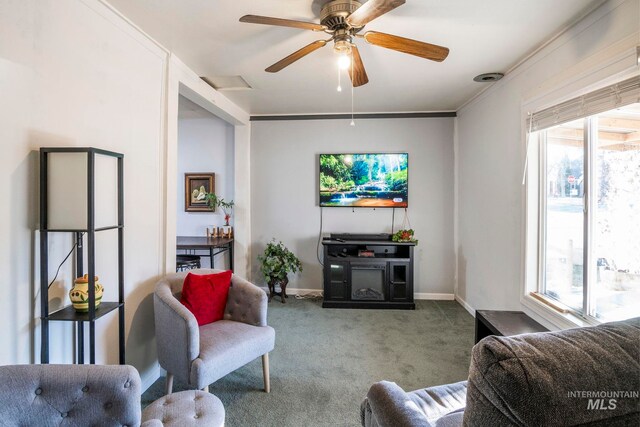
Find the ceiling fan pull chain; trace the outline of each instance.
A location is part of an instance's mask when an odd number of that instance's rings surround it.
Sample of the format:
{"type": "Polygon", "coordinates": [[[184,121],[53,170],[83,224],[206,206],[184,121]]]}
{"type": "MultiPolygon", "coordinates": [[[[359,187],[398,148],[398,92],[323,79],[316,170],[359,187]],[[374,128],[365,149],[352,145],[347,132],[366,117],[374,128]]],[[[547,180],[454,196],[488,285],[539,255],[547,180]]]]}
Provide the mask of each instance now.
{"type": "MultiPolygon", "coordinates": [[[[350,126],[355,126],[354,115],[354,84],[352,80],[351,85],[351,119],[350,126]]],[[[354,75],[354,67],[353,52],[353,48],[351,51],[351,75],[354,75]]]]}

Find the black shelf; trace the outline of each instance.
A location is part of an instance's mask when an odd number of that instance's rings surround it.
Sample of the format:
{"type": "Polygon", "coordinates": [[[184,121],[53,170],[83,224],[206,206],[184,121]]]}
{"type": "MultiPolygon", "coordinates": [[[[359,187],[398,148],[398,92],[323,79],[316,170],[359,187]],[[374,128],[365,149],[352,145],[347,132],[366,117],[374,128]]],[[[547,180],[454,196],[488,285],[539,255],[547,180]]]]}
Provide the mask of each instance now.
{"type": "MultiPolygon", "coordinates": [[[[90,318],[88,311],[84,313],[76,312],[72,305],[69,305],[55,312],[49,314],[48,319],[50,321],[66,321],[89,322],[93,319],[90,318]]],[[[99,307],[95,312],[95,316],[93,320],[100,318],[117,309],[124,306],[124,303],[112,302],[102,302],[99,307]]]]}
{"type": "Polygon", "coordinates": [[[121,159],[125,156],[121,153],[119,153],[93,147],[40,147],[40,153],[83,153],[104,155],[121,159]]]}
{"type": "Polygon", "coordinates": [[[393,256],[395,254],[377,254],[373,257],[349,256],[342,256],[331,254],[327,255],[327,257],[333,260],[340,260],[353,262],[356,261],[374,261],[378,260],[393,261],[405,261],[408,259],[404,257],[393,256]]]}
{"type": "Polygon", "coordinates": [[[416,246],[416,242],[396,242],[389,240],[345,240],[339,241],[334,239],[324,238],[322,242],[323,245],[346,245],[344,244],[353,245],[381,246],[395,245],[393,246],[416,246]]]}
{"type": "MultiPolygon", "coordinates": [[[[82,233],[86,233],[90,231],[92,231],[88,229],[45,229],[40,231],[53,232],[69,232],[78,233],[78,232],[82,233]]],[[[125,227],[122,225],[114,225],[112,226],[108,226],[97,228],[96,227],[93,231],[97,232],[116,229],[121,229],[125,227]]]]}
{"type": "Polygon", "coordinates": [[[89,338],[89,363],[95,364],[95,321],[114,311],[118,311],[119,363],[125,364],[125,318],[124,287],[124,175],[123,154],[90,147],[41,147],[40,152],[40,302],[41,324],[41,364],[49,363],[49,321],[70,321],[76,324],[76,363],[83,364],[85,360],[85,326],[88,322],[89,338]],[[49,210],[48,199],[50,191],[48,177],[50,153],[80,153],[86,155],[86,195],[87,205],[85,229],[61,229],[49,228],[49,210]],[[75,275],[80,278],[84,273],[84,249],[86,236],[88,287],[88,300],[89,312],[79,314],[71,305],[49,314],[49,296],[48,292],[49,274],[49,233],[72,233],[75,237],[75,275]],[[95,310],[95,285],[96,233],[108,230],[117,230],[118,239],[117,248],[117,278],[118,302],[102,302],[99,308],[95,310]],[[96,180],[96,155],[113,157],[117,158],[117,217],[116,224],[97,228],[95,222],[96,204],[95,184],[96,180]]]}

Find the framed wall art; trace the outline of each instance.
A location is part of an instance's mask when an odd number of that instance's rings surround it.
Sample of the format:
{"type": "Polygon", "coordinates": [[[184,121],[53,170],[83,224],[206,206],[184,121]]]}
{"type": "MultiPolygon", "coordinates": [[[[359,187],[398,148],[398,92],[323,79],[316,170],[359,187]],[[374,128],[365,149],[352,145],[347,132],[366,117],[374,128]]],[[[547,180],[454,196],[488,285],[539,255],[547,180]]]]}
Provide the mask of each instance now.
{"type": "Polygon", "coordinates": [[[211,211],[208,204],[207,195],[212,192],[215,192],[215,173],[185,173],[185,212],[209,212],[211,211]]]}

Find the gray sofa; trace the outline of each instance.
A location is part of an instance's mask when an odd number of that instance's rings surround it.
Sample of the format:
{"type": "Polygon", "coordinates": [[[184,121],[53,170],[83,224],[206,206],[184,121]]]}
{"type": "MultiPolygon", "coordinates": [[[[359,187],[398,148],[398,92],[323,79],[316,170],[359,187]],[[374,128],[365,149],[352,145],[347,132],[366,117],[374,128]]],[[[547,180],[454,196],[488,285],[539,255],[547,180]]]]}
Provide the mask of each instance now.
{"type": "Polygon", "coordinates": [[[361,419],[364,427],[452,426],[640,426],[640,354],[640,317],[625,321],[608,323],[597,326],[508,337],[486,337],[473,348],[468,381],[409,392],[405,392],[396,384],[384,381],[372,385],[361,407],[361,419]]]}

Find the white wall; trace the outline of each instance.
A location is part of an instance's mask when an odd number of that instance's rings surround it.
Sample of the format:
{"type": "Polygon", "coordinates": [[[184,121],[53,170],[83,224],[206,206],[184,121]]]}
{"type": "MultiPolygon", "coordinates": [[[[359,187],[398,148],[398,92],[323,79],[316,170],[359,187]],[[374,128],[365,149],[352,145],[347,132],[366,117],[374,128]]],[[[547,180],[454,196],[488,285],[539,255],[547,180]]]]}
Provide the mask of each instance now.
{"type": "MultiPolygon", "coordinates": [[[[92,146],[125,153],[125,253],[126,339],[127,362],[136,366],[143,376],[155,370],[156,363],[151,291],[161,271],[160,238],[163,205],[161,155],[163,140],[163,88],[166,54],[154,44],[107,19],[112,13],[95,1],[60,0],[2,1],[0,7],[0,137],[3,153],[0,164],[0,243],[0,364],[39,362],[39,316],[37,240],[35,231],[38,225],[38,149],[43,146],[92,146]]],[[[117,300],[117,284],[115,232],[105,232],[97,237],[97,272],[106,289],[104,300],[117,300]]],[[[96,322],[98,363],[117,363],[117,316],[115,312],[96,322]]],[[[53,323],[51,329],[51,362],[66,363],[73,361],[73,323],[53,323]]],[[[67,304],[72,278],[71,269],[64,269],[53,287],[50,296],[52,309],[67,304]]],[[[49,268],[51,277],[71,246],[70,236],[52,236],[49,268]]]]}
{"type": "MultiPolygon", "coordinates": [[[[235,177],[226,185],[244,184],[249,175],[249,115],[205,83],[176,57],[156,43],[100,0],[9,0],[0,3],[0,199],[0,329],[0,364],[31,363],[40,361],[38,228],[39,160],[37,150],[43,146],[92,146],[125,153],[125,251],[126,361],[140,370],[144,386],[150,385],[158,376],[153,314],[152,292],[158,277],[175,269],[178,93],[184,93],[240,130],[233,136],[236,154],[227,158],[242,179],[235,177]]],[[[97,236],[96,271],[106,288],[104,300],[117,300],[116,232],[103,232],[97,236]]],[[[115,312],[97,321],[97,363],[117,363],[117,317],[115,312]]],[[[51,325],[51,363],[69,363],[74,361],[74,333],[72,324],[58,322],[51,325]]],[[[241,232],[235,253],[237,269],[244,269],[247,262],[250,233],[249,189],[234,192],[239,199],[241,232]]],[[[73,279],[72,262],[68,261],[50,290],[49,299],[51,311],[68,304],[67,294],[73,279]]],[[[55,235],[50,238],[50,270],[51,276],[72,245],[71,236],[55,235]]]]}
{"type": "Polygon", "coordinates": [[[181,118],[178,123],[178,179],[177,233],[181,236],[206,236],[206,227],[224,225],[224,216],[220,208],[215,213],[209,212],[185,212],[184,202],[185,198],[184,173],[215,173],[215,193],[229,202],[234,199],[234,126],[206,112],[209,117],[191,118],[181,118]]]}
{"type": "MultiPolygon", "coordinates": [[[[323,153],[356,152],[409,152],[409,218],[420,242],[416,249],[415,292],[422,294],[452,294],[454,283],[453,211],[453,118],[413,118],[409,119],[378,119],[358,120],[352,128],[347,120],[269,121],[252,122],[251,163],[253,258],[252,274],[255,282],[264,285],[255,257],[263,251],[267,242],[273,237],[284,242],[303,262],[303,274],[290,277],[290,288],[322,289],[322,269],[316,258],[316,248],[320,224],[320,209],[318,205],[318,154],[323,153]]],[[[391,231],[392,210],[387,209],[324,208],[324,232],[378,233],[391,231]]],[[[396,230],[401,226],[404,210],[396,209],[396,230]]]]}
{"type": "Polygon", "coordinates": [[[458,111],[457,166],[458,215],[457,224],[458,279],[457,296],[471,309],[521,309],[520,298],[522,291],[523,269],[522,257],[524,232],[524,195],[521,183],[524,159],[524,139],[523,118],[534,99],[538,98],[537,103],[557,101],[616,73],[633,67],[634,57],[623,53],[632,51],[639,44],[640,0],[609,1],[559,37],[471,103],[458,111]],[[617,60],[624,57],[632,60],[617,60]]]}

